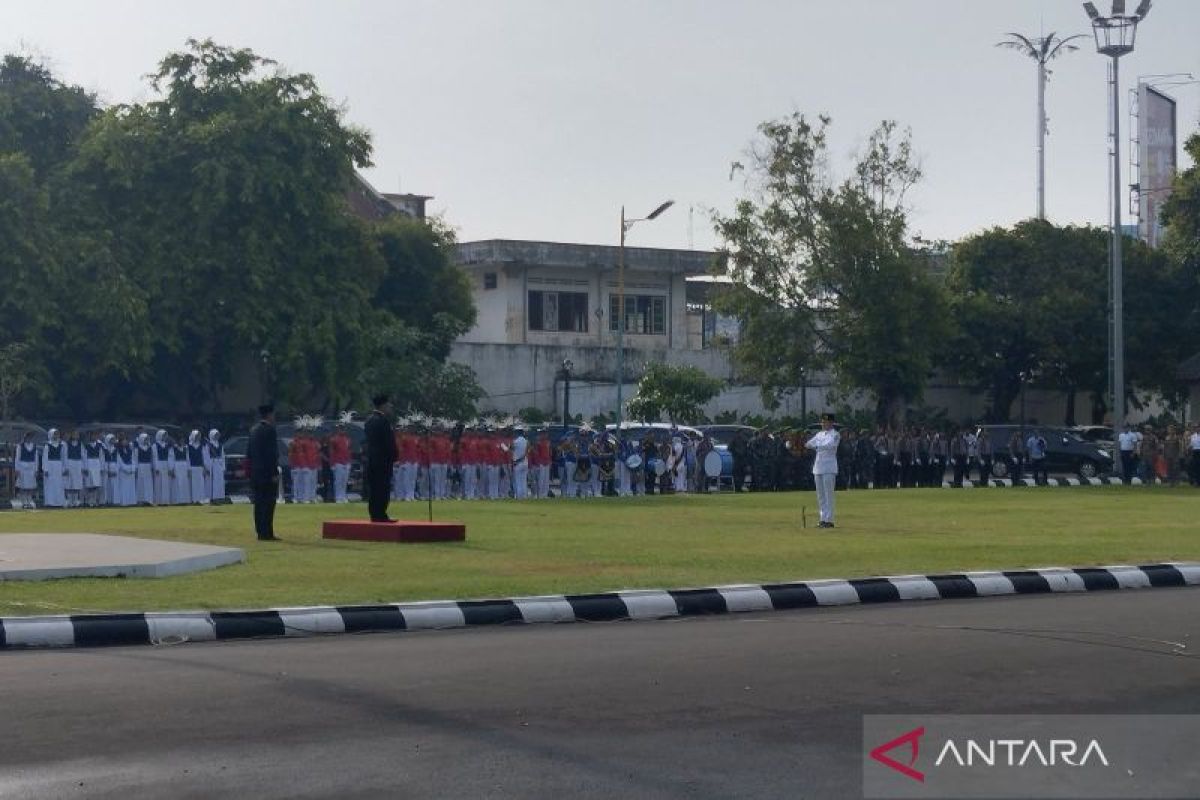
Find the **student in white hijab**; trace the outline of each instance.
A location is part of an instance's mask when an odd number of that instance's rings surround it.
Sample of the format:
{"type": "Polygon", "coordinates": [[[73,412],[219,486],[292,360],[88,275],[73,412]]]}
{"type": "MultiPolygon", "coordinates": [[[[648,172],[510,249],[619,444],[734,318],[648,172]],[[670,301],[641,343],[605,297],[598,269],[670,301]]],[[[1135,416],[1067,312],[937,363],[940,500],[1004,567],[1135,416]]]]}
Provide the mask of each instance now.
{"type": "Polygon", "coordinates": [[[137,503],[143,505],[155,505],[154,476],[154,454],[148,433],[142,432],[137,437],[134,449],[134,457],[136,480],[136,491],[137,503]]]}
{"type": "Polygon", "coordinates": [[[173,471],[172,478],[172,504],[190,504],[192,500],[190,490],[190,478],[188,462],[188,448],[185,442],[179,441],[172,444],[173,471]]]}
{"type": "Polygon", "coordinates": [[[117,505],[119,497],[119,473],[120,461],[118,453],[116,435],[109,433],[104,436],[103,445],[104,452],[103,456],[105,461],[104,470],[103,504],[109,506],[117,505]]]}
{"type": "Polygon", "coordinates": [[[187,448],[188,458],[189,492],[193,503],[208,503],[206,491],[205,481],[206,475],[204,447],[199,430],[193,430],[189,436],[187,448]]]}
{"type": "Polygon", "coordinates": [[[15,462],[16,486],[22,509],[31,509],[36,507],[34,499],[37,487],[39,456],[39,448],[33,443],[33,435],[30,431],[23,435],[23,441],[18,447],[15,462]]]}
{"type": "Polygon", "coordinates": [[[156,505],[170,505],[172,497],[172,474],[174,467],[174,455],[165,430],[156,431],[153,450],[154,493],[156,505]]]}
{"type": "Polygon", "coordinates": [[[205,464],[208,474],[208,497],[212,500],[224,499],[226,495],[225,482],[225,456],[218,429],[211,429],[208,434],[208,438],[205,448],[205,464]]]}
{"type": "Polygon", "coordinates": [[[50,429],[47,444],[43,446],[41,465],[43,476],[43,493],[45,506],[60,508],[65,506],[66,445],[62,442],[58,429],[50,429]]]}

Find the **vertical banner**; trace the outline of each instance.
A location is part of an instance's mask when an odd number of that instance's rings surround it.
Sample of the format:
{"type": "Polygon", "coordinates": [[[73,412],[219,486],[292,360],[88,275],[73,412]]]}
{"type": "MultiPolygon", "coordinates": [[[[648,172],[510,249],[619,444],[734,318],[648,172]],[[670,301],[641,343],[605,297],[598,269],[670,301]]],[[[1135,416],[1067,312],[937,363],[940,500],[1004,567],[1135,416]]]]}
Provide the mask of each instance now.
{"type": "Polygon", "coordinates": [[[1177,166],[1176,131],[1176,101],[1144,83],[1138,85],[1138,129],[1140,171],[1139,182],[1139,237],[1152,247],[1160,246],[1162,235],[1160,211],[1168,196],[1177,166]]]}

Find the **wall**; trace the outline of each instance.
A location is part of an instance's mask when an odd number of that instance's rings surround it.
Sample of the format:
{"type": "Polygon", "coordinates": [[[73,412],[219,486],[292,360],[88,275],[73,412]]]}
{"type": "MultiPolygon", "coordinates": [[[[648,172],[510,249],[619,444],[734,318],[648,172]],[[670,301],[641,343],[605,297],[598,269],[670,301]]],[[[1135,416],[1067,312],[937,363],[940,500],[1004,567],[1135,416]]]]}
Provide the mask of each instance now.
{"type": "MultiPolygon", "coordinates": [[[[547,413],[562,414],[563,387],[560,375],[563,359],[572,360],[571,414],[582,414],[587,418],[603,413],[612,414],[616,407],[616,349],[612,347],[481,344],[460,342],[453,345],[450,360],[470,366],[489,395],[479,402],[480,409],[514,413],[525,407],[536,407],[547,413]]],[[[870,397],[862,393],[847,400],[834,397],[828,380],[817,379],[807,388],[805,404],[798,393],[783,398],[780,407],[771,412],[764,407],[758,386],[733,384],[704,408],[709,417],[727,411],[772,416],[799,416],[804,406],[810,413],[849,407],[869,410],[875,407],[870,397]]],[[[717,347],[704,350],[641,350],[626,347],[624,401],[636,396],[636,383],[646,363],[663,362],[696,366],[722,380],[735,380],[736,373],[726,351],[717,347]]],[[[987,397],[958,385],[935,384],[927,388],[921,405],[946,409],[946,417],[955,424],[982,420],[987,407],[987,397]]],[[[1064,393],[1031,389],[1026,392],[1025,418],[1047,424],[1061,424],[1066,406],[1064,393]]],[[[1082,392],[1076,399],[1076,420],[1081,424],[1090,423],[1090,402],[1082,392]]],[[[1136,422],[1162,410],[1154,403],[1143,412],[1132,412],[1131,419],[1136,422]]],[[[1200,408],[1200,387],[1193,387],[1192,409],[1200,408]]],[[[1010,418],[1015,419],[1021,414],[1019,398],[1012,406],[1010,418]]]]}

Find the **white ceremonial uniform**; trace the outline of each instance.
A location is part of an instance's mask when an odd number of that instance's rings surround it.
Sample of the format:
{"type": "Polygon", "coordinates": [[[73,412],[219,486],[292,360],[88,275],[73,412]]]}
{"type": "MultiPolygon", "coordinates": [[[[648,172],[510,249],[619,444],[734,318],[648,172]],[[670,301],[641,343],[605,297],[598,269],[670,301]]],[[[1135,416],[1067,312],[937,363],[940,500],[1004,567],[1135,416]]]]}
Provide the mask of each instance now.
{"type": "MultiPolygon", "coordinates": [[[[209,499],[222,499],[226,497],[225,478],[225,472],[226,462],[223,447],[220,441],[218,431],[214,429],[209,431],[209,435],[205,450],[205,465],[208,471],[209,499]]],[[[342,492],[344,498],[344,482],[342,492]]]]}
{"type": "Polygon", "coordinates": [[[23,491],[35,491],[37,487],[37,475],[39,456],[38,447],[31,442],[21,444],[17,451],[15,468],[16,472],[16,488],[23,491]]]}
{"type": "Polygon", "coordinates": [[[684,448],[682,441],[678,438],[672,439],[672,452],[673,460],[672,464],[673,474],[673,487],[676,493],[687,493],[687,479],[686,460],[684,448]]]}
{"type": "Polygon", "coordinates": [[[522,433],[518,433],[512,444],[511,454],[513,465],[513,496],[517,499],[524,499],[528,497],[528,441],[522,433]]]}
{"type": "Polygon", "coordinates": [[[42,451],[41,467],[43,474],[43,490],[44,506],[49,507],[65,507],[65,496],[66,446],[58,436],[57,430],[50,430],[50,443],[43,446],[42,451]]]}
{"type": "Polygon", "coordinates": [[[817,491],[820,523],[833,523],[834,513],[834,495],[837,471],[837,450],[840,439],[839,432],[831,428],[817,433],[808,440],[805,447],[816,450],[816,454],[812,470],[817,491]]]}

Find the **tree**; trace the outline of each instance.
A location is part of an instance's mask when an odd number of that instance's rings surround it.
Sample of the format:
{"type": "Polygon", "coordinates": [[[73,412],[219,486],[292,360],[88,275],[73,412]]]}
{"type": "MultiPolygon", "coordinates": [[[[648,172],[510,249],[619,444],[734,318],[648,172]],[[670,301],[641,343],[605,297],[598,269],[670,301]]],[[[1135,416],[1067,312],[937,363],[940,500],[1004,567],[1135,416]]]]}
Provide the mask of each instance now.
{"type": "Polygon", "coordinates": [[[717,396],[723,388],[723,381],[710,376],[701,369],[691,366],[664,364],[649,365],[639,382],[636,396],[627,403],[629,417],[641,420],[656,421],[665,413],[671,422],[679,424],[697,424],[704,419],[703,406],[717,396]]]}
{"type": "Polygon", "coordinates": [[[72,156],[79,138],[92,118],[99,112],[95,96],[78,86],[68,86],[55,79],[48,68],[26,57],[8,54],[0,62],[0,152],[17,152],[25,154],[40,182],[45,182],[53,170],[72,156]]]}
{"type": "MultiPolygon", "coordinates": [[[[1076,392],[1086,392],[1092,397],[1093,421],[1100,422],[1107,407],[1108,377],[1107,297],[1108,275],[1108,232],[1094,227],[1058,226],[1032,218],[1009,229],[995,228],[965,239],[955,247],[948,283],[957,331],[946,362],[952,371],[988,393],[990,421],[1005,422],[1024,378],[1067,393],[1064,423],[1073,424],[1076,392]]],[[[1134,388],[1174,395],[1174,371],[1188,340],[1185,309],[1197,296],[1183,271],[1172,268],[1161,255],[1135,240],[1125,239],[1125,343],[1131,396],[1134,388]]]]}
{"type": "Polygon", "coordinates": [[[469,419],[476,415],[476,403],[484,394],[471,369],[465,365],[446,362],[436,354],[445,346],[443,331],[425,331],[397,320],[383,323],[387,316],[381,312],[375,312],[380,323],[379,333],[373,337],[364,368],[358,377],[356,403],[365,403],[366,398],[379,391],[388,391],[395,407],[402,413],[422,413],[459,420],[469,419]]]}
{"type": "Polygon", "coordinates": [[[195,411],[212,406],[217,392],[230,383],[237,354],[271,350],[281,397],[300,399],[348,393],[362,368],[370,305],[385,268],[365,223],[349,215],[343,196],[356,167],[369,164],[370,145],[367,133],[344,124],[341,110],[321,94],[312,75],[287,73],[250,51],[190,40],[186,50],[165,56],[150,81],[159,98],[148,103],[110,108],[89,127],[69,171],[78,188],[71,211],[89,230],[71,277],[79,282],[109,282],[109,301],[126,305],[121,312],[145,315],[136,329],[150,335],[127,341],[119,354],[95,359],[89,340],[78,339],[64,367],[76,392],[76,406],[128,407],[131,382],[156,411],[195,411]]]}
{"type": "Polygon", "coordinates": [[[1175,176],[1169,197],[1162,208],[1162,219],[1165,227],[1164,248],[1176,263],[1187,267],[1194,272],[1200,271],[1200,132],[1190,135],[1184,147],[1193,160],[1192,166],[1175,176]]]}
{"type": "Polygon", "coordinates": [[[12,407],[12,401],[22,392],[31,387],[34,382],[30,374],[30,366],[27,360],[28,345],[21,342],[14,342],[0,347],[0,420],[9,420],[12,407]]]}
{"type": "Polygon", "coordinates": [[[829,177],[825,116],[814,125],[800,113],[759,125],[760,140],[752,146],[748,182],[749,196],[738,201],[732,215],[715,220],[735,286],[718,299],[718,308],[742,319],[743,332],[732,354],[742,373],[764,386],[764,399],[773,400],[802,384],[805,374],[823,368],[832,369],[840,387],[869,390],[876,398],[876,417],[882,421],[895,416],[906,402],[919,400],[941,340],[947,335],[948,317],[943,296],[907,240],[906,192],[921,178],[908,133],[900,134],[894,122],[883,122],[872,134],[850,177],[837,184],[829,177]]]}

